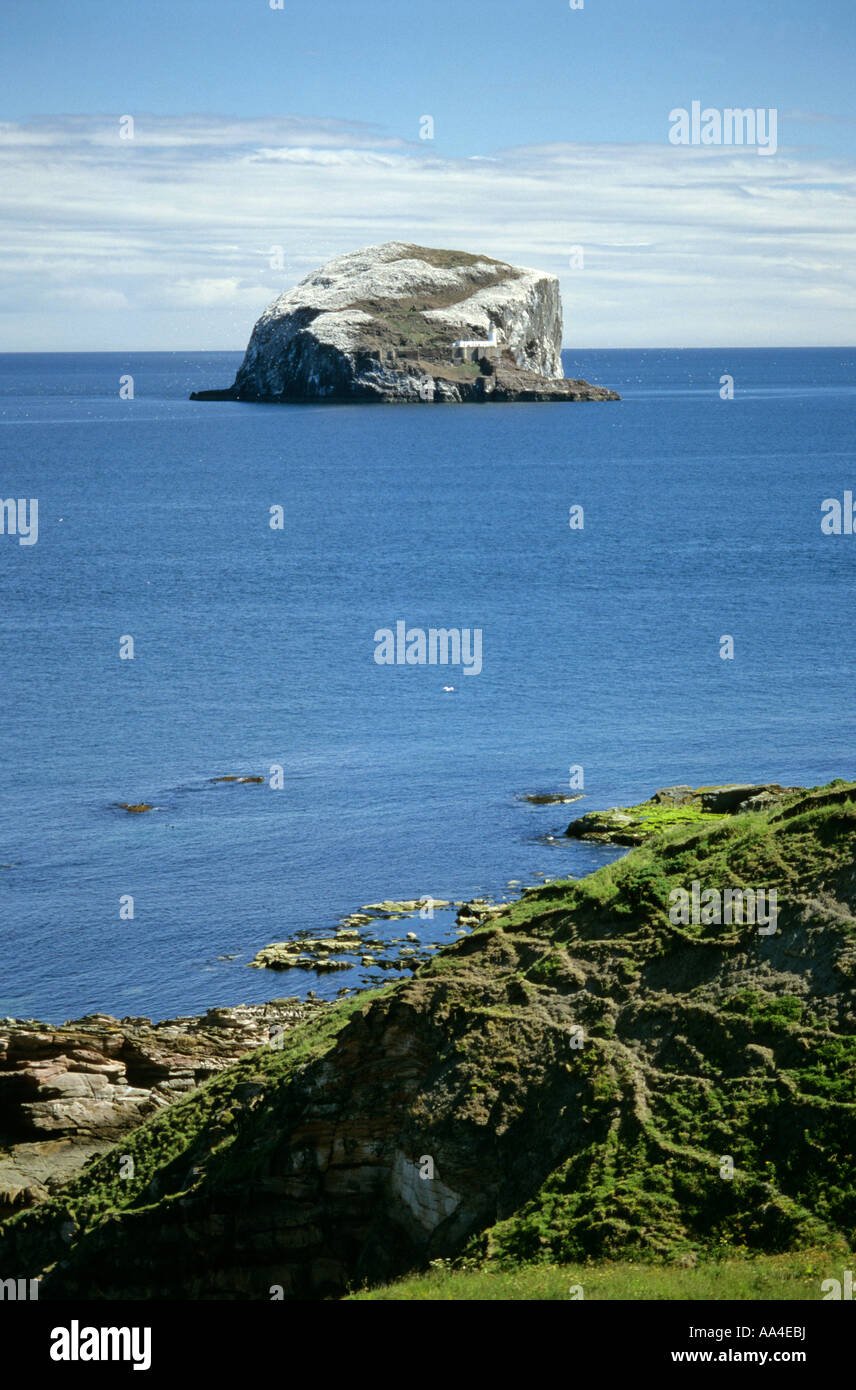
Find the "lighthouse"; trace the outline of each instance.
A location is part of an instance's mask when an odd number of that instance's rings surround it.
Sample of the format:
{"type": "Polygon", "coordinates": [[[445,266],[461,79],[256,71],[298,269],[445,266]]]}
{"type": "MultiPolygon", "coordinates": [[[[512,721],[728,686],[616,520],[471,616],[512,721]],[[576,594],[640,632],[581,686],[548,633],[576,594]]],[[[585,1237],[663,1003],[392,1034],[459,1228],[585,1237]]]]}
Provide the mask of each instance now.
{"type": "Polygon", "coordinates": [[[480,340],[476,339],[469,340],[463,338],[454,342],[452,345],[454,349],[471,349],[491,347],[495,347],[499,345],[498,333],[496,327],[492,326],[489,331],[487,339],[480,340]]]}

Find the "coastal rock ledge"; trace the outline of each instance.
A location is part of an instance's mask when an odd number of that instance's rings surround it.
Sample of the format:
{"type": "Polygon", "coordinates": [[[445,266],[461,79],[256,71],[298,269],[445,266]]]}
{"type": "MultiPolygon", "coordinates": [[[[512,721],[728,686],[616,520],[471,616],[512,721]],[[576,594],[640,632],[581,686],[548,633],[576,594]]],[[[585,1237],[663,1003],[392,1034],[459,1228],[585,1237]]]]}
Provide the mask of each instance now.
{"type": "Polygon", "coordinates": [[[614,391],[563,377],[561,359],[562,311],[558,280],[551,274],[513,266],[483,255],[389,242],[336,257],[272,302],[257,321],[239,371],[231,388],[191,393],[191,400],[284,403],[323,401],[330,402],[596,401],[621,399],[614,391]]]}

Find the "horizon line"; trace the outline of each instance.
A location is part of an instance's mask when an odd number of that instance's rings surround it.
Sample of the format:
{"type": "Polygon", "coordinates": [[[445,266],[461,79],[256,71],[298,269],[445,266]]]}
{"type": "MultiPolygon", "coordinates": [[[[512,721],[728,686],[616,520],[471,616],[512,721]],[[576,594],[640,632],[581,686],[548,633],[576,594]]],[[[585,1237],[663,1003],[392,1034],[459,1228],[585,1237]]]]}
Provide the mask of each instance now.
{"type": "MultiPolygon", "coordinates": [[[[597,352],[690,351],[763,351],[767,350],[786,351],[813,351],[856,350],[856,342],[852,343],[810,344],[742,344],[677,345],[673,344],[639,345],[609,347],[599,346],[571,347],[563,345],[559,351],[580,353],[597,352]]],[[[167,348],[138,348],[130,347],[103,349],[71,348],[59,349],[46,348],[14,349],[0,348],[0,356],[57,355],[117,355],[125,353],[144,354],[226,353],[246,353],[246,346],[231,348],[207,348],[189,347],[167,348]]]]}

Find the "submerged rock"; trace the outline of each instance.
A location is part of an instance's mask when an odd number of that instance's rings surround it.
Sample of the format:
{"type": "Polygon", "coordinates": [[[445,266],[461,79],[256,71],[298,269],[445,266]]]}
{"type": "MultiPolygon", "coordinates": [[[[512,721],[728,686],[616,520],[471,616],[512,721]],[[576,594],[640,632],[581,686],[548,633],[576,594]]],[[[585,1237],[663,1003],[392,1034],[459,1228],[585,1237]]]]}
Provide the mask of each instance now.
{"type": "Polygon", "coordinates": [[[264,783],[264,776],[250,776],[226,775],[209,778],[209,781],[213,783],[264,783]]]}
{"type": "Polygon", "coordinates": [[[539,805],[550,804],[570,804],[584,798],[584,793],[579,793],[575,795],[571,795],[547,793],[532,793],[523,795],[523,800],[531,804],[539,805]]]}
{"type": "Polygon", "coordinates": [[[561,361],[562,311],[557,277],[475,254],[390,242],[338,256],[272,302],[258,320],[232,388],[191,393],[191,399],[269,402],[345,401],[410,402],[618,400],[616,392],[563,377],[561,361]]]}
{"type": "Polygon", "coordinates": [[[340,919],[341,924],[343,931],[370,925],[374,922],[375,918],[374,914],[370,914],[362,911],[354,913],[340,919]]]}

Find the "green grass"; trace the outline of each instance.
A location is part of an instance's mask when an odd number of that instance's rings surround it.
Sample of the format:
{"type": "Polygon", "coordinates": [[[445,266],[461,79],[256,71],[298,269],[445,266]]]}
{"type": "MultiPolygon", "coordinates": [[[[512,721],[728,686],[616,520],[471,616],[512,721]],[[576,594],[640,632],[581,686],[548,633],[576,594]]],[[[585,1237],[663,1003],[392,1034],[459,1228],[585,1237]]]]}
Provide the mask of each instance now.
{"type": "MultiPolygon", "coordinates": [[[[826,873],[833,877],[856,845],[856,793],[854,789],[835,807],[817,806],[778,823],[762,811],[712,817],[705,815],[703,824],[665,822],[654,837],[623,858],[576,882],[556,880],[524,895],[520,901],[510,905],[501,922],[524,928],[550,910],[570,919],[563,931],[554,916],[549,919],[550,931],[560,940],[585,936],[590,922],[600,933],[606,913],[638,922],[653,915],[664,925],[668,919],[669,892],[672,888],[685,887],[697,878],[709,886],[763,888],[777,886],[780,911],[790,888],[799,889],[803,880],[826,873]]],[[[716,936],[722,941],[725,934],[696,926],[683,935],[716,936]]]]}
{"type": "MultiPolygon", "coordinates": [[[[725,812],[710,812],[691,805],[676,806],[667,804],[657,805],[648,802],[620,809],[622,814],[634,816],[641,823],[629,828],[648,837],[658,833],[662,830],[681,825],[701,826],[718,824],[725,819],[725,812]]],[[[608,812],[604,812],[603,819],[607,827],[611,824],[611,818],[608,812]]]]}
{"type": "Polygon", "coordinates": [[[429,1273],[404,1279],[388,1285],[352,1293],[348,1299],[355,1301],[568,1301],[580,1298],[579,1287],[585,1300],[615,1301],[822,1300],[821,1284],[825,1278],[842,1278],[844,1268],[853,1268],[853,1256],[844,1258],[817,1249],[794,1254],[726,1259],[689,1268],[648,1264],[624,1263],[536,1265],[510,1270],[453,1270],[438,1263],[429,1273]]]}

